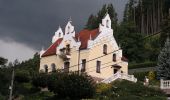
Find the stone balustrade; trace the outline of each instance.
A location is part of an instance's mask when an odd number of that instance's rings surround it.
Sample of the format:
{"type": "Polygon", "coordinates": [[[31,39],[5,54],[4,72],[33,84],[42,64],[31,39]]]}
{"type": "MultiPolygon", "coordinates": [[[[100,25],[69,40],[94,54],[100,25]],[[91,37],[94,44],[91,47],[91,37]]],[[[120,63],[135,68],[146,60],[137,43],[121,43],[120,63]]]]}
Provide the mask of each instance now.
{"type": "Polygon", "coordinates": [[[163,89],[170,89],[170,80],[165,80],[161,79],[160,82],[160,88],[163,89]]]}

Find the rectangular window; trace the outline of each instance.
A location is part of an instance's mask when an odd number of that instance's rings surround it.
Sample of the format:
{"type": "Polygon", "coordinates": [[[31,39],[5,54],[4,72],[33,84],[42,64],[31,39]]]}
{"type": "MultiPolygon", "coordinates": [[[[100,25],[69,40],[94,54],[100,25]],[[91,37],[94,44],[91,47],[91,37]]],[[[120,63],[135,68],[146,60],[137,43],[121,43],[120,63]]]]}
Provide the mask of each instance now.
{"type": "Polygon", "coordinates": [[[101,61],[97,61],[96,72],[99,73],[100,73],[101,63],[101,61]]]}
{"type": "Polygon", "coordinates": [[[86,70],[86,59],[83,59],[82,61],[82,65],[81,72],[85,72],[86,70]]]}

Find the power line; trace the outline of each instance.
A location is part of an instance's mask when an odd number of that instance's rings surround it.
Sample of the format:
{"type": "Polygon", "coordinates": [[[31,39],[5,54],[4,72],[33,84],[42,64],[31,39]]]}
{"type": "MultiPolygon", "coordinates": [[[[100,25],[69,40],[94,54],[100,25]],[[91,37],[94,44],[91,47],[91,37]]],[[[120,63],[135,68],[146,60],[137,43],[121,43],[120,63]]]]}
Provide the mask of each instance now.
{"type": "MultiPolygon", "coordinates": [[[[117,50],[115,50],[111,52],[106,55],[103,55],[90,60],[86,61],[86,63],[90,62],[99,58],[101,58],[108,55],[120,50],[120,48],[117,50]]],[[[146,37],[142,39],[142,40],[153,36],[157,34],[158,34],[164,30],[161,30],[162,31],[156,32],[156,33],[146,37]]],[[[70,66],[70,67],[64,69],[67,69],[78,66],[84,63],[78,63],[78,64],[70,66]]],[[[169,28],[168,27],[164,29],[165,31],[165,29],[169,28]]],[[[106,41],[109,42],[111,41],[106,41]]],[[[99,43],[102,44],[104,43],[99,43]]],[[[96,46],[98,46],[97,44],[96,46]]],[[[79,69],[78,71],[80,71],[79,69]]],[[[105,38],[106,38],[106,37],[105,36],[105,38]]],[[[102,39],[102,38],[101,37],[101,39],[102,39]]],[[[82,54],[82,53],[81,52],[81,54],[82,54]]],[[[94,66],[93,65],[93,67],[94,67],[94,66]]]]}
{"type": "MultiPolygon", "coordinates": [[[[86,61],[86,63],[90,62],[99,58],[101,58],[107,55],[103,55],[98,57],[97,57],[90,60],[86,61]]],[[[84,63],[78,63],[80,64],[76,64],[72,66],[68,67],[69,68],[75,67],[84,63]]],[[[115,50],[109,53],[106,54],[108,55],[120,50],[120,49],[116,50],[115,50]]]]}
{"type": "Polygon", "coordinates": [[[155,33],[145,37],[144,39],[154,36],[158,34],[162,34],[160,33],[164,31],[169,28],[170,28],[170,27],[167,27],[157,32],[155,32],[155,33]]]}
{"type": "MultiPolygon", "coordinates": [[[[90,60],[86,61],[86,63],[97,59],[100,58],[101,58],[108,55],[108,54],[111,54],[115,52],[121,50],[119,49],[114,51],[113,51],[107,54],[107,55],[103,55],[90,60]]],[[[147,37],[145,37],[141,40],[148,38],[157,34],[163,31],[163,30],[160,31],[154,34],[147,37]]],[[[71,68],[82,64],[84,63],[80,63],[69,67],[67,68],[71,68]]],[[[165,28],[164,30],[168,28],[169,27],[165,28]]],[[[133,45],[133,44],[132,43],[132,45],[133,45]]],[[[79,69],[79,71],[80,71],[80,70],[79,69]]]]}
{"type": "MultiPolygon", "coordinates": [[[[168,27],[164,28],[164,29],[159,31],[155,33],[150,35],[143,38],[144,39],[154,36],[161,33],[163,31],[169,28],[170,27],[168,27]]],[[[99,43],[97,46],[95,43],[91,45],[88,46],[92,46],[95,47],[100,45],[101,44],[105,43],[109,43],[111,39],[109,40],[105,40],[105,42],[99,43]]],[[[99,38],[102,39],[106,38],[111,36],[107,36],[105,37],[99,38]]],[[[70,53],[76,52],[78,51],[76,50],[75,50],[70,53]]],[[[82,53],[80,54],[85,54],[83,53],[82,53]]]]}
{"type": "MultiPolygon", "coordinates": [[[[88,45],[91,46],[96,47],[104,43],[109,43],[112,39],[107,40],[109,39],[105,40],[103,40],[105,41],[101,43],[99,42],[93,43],[92,45],[88,45]],[[97,44],[97,45],[96,46],[96,44],[97,44]]],[[[98,39],[101,40],[106,38],[111,36],[106,36],[98,39]]],[[[75,51],[71,51],[70,53],[77,52],[79,50],[73,50],[75,51]]],[[[80,53],[83,54],[85,53],[80,53]]]]}
{"type": "MultiPolygon", "coordinates": [[[[153,36],[159,34],[164,30],[169,28],[170,27],[166,27],[166,28],[162,30],[151,35],[144,38],[142,39],[145,39],[153,36]]],[[[109,65],[108,65],[104,67],[100,68],[101,69],[112,66],[113,64],[109,65]]],[[[94,70],[88,72],[90,72],[96,71],[96,69],[94,70]]],[[[123,63],[121,62],[117,63],[114,64],[116,64],[123,63]]],[[[106,62],[108,63],[103,63],[106,64],[111,62],[106,62]]],[[[93,67],[95,67],[94,65],[93,67]]],[[[85,71],[87,72],[89,71],[85,71]]],[[[92,67],[91,66],[91,68],[92,68],[92,67]]]]}
{"type": "MultiPolygon", "coordinates": [[[[113,65],[113,64],[108,65],[106,66],[102,66],[103,65],[104,65],[114,62],[112,61],[113,62],[107,62],[100,65],[103,67],[99,68],[101,69],[104,69],[105,68],[113,65]]],[[[96,68],[95,70],[85,71],[86,73],[96,71],[96,68]]],[[[117,64],[123,63],[121,60],[120,62],[114,63],[115,66],[117,64]]],[[[88,70],[97,66],[93,66],[91,67],[86,68],[88,69],[88,70]]],[[[79,71],[81,71],[80,69],[79,71]]]]}
{"type": "MultiPolygon", "coordinates": [[[[114,64],[110,64],[110,65],[105,66],[99,69],[103,69],[111,66],[114,64]]],[[[121,62],[123,61],[116,63],[113,65],[118,64],[123,63],[121,62]]],[[[91,72],[96,71],[96,69],[94,70],[92,70],[87,73],[91,72]]]]}

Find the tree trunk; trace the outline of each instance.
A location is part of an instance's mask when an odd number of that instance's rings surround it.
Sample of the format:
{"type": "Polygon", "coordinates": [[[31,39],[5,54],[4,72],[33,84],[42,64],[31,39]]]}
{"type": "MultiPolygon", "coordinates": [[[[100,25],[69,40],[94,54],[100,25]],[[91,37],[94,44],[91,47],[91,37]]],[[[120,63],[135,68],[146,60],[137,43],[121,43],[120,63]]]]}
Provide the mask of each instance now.
{"type": "Polygon", "coordinates": [[[156,23],[155,16],[155,0],[153,0],[153,9],[152,22],[152,33],[155,33],[156,32],[156,28],[155,21],[156,23]]]}
{"type": "Polygon", "coordinates": [[[148,8],[147,10],[146,21],[147,21],[146,26],[146,32],[148,36],[149,34],[149,30],[148,32],[149,28],[149,19],[148,8]]]}
{"type": "Polygon", "coordinates": [[[158,19],[157,20],[158,22],[157,27],[157,31],[161,28],[159,27],[160,25],[160,4],[159,0],[158,1],[158,10],[157,8],[158,12],[157,15],[158,13],[158,19]]]}
{"type": "Polygon", "coordinates": [[[142,5],[143,7],[142,0],[141,1],[141,33],[144,33],[144,18],[143,9],[142,5]]]}

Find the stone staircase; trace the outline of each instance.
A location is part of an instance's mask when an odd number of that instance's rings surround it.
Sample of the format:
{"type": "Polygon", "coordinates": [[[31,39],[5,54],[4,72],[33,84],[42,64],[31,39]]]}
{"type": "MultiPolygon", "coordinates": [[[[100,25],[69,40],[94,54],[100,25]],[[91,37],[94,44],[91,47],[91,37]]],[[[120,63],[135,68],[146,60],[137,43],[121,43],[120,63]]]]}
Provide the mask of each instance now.
{"type": "Polygon", "coordinates": [[[110,82],[114,81],[118,79],[122,79],[127,80],[133,82],[137,82],[137,78],[134,77],[134,75],[130,75],[123,73],[122,74],[119,70],[117,73],[112,75],[112,76],[108,78],[103,80],[103,81],[100,82],[105,83],[112,83],[110,82]]]}

